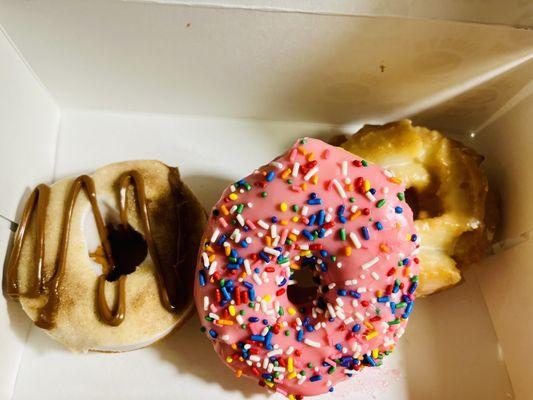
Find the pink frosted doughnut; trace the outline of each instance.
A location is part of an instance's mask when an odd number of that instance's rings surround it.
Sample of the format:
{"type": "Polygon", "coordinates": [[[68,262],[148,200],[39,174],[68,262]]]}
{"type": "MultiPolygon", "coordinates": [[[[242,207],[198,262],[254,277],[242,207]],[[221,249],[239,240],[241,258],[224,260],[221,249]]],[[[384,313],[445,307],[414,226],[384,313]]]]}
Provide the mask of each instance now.
{"type": "Polygon", "coordinates": [[[404,186],[391,173],[319,140],[306,138],[298,140],[288,152],[226,189],[213,209],[200,252],[195,287],[195,302],[205,331],[222,360],[239,376],[243,375],[257,379],[259,383],[292,398],[333,391],[333,385],[348,378],[366,366],[379,366],[383,357],[391,352],[402,334],[414,304],[414,294],[418,280],[418,261],[414,255],[418,246],[411,210],[404,200],[404,186]],[[287,294],[296,286],[294,270],[313,270],[318,284],[312,300],[294,305],[287,294]]]}

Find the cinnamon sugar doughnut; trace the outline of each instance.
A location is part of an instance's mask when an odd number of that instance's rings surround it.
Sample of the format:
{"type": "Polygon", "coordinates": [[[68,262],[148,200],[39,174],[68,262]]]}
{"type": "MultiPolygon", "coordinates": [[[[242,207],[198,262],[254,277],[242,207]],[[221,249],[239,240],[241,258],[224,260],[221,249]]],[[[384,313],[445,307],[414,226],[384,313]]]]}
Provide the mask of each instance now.
{"type": "Polygon", "coordinates": [[[125,351],[146,346],[163,337],[184,321],[193,310],[192,287],[197,248],[205,220],[204,211],[194,196],[181,180],[178,170],[156,161],[129,161],[105,166],[93,174],[59,181],[51,186],[39,185],[32,193],[27,203],[15,237],[6,272],[7,294],[21,303],[23,309],[35,323],[51,336],[72,350],[125,351]]]}
{"type": "Polygon", "coordinates": [[[380,365],[402,335],[414,304],[414,293],[418,280],[418,261],[415,257],[417,242],[411,210],[403,199],[404,188],[389,172],[367,163],[345,151],[315,139],[301,139],[286,153],[226,189],[212,211],[199,257],[195,287],[195,302],[205,331],[219,356],[236,374],[258,380],[259,384],[293,398],[333,391],[335,384],[349,378],[363,368],[380,365]],[[302,289],[296,279],[306,271],[313,276],[316,286],[302,289]]]}

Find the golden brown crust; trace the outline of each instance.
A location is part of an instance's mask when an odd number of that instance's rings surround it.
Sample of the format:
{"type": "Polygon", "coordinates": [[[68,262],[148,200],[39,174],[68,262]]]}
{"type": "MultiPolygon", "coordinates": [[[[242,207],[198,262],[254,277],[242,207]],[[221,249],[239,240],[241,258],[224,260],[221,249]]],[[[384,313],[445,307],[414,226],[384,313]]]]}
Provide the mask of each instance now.
{"type": "Polygon", "coordinates": [[[420,296],[427,295],[457,283],[462,279],[458,268],[481,260],[485,254],[494,234],[498,215],[494,194],[489,194],[487,178],[480,166],[483,158],[470,148],[437,132],[421,127],[413,127],[410,121],[402,120],[381,126],[366,125],[341,146],[347,150],[393,171],[407,186],[407,201],[412,206],[415,216],[415,224],[421,239],[421,249],[419,257],[421,262],[420,284],[416,294],[420,296]]]}
{"type": "MultiPolygon", "coordinates": [[[[128,275],[126,290],[126,317],[123,323],[115,327],[103,323],[96,312],[95,295],[97,274],[94,269],[96,265],[89,256],[83,225],[89,223],[91,218],[88,197],[84,194],[79,196],[73,210],[71,231],[69,236],[65,275],[61,282],[61,292],[59,308],[56,317],[56,327],[47,333],[73,350],[84,351],[91,349],[120,347],[137,343],[141,344],[170,330],[184,321],[193,310],[192,294],[190,290],[185,294],[183,307],[176,313],[170,313],[163,308],[160,300],[153,261],[148,256],[133,274],[128,275]]],[[[145,182],[149,216],[156,245],[162,262],[175,266],[178,238],[178,227],[182,228],[179,244],[181,251],[180,271],[187,282],[187,287],[192,287],[192,277],[194,273],[197,249],[205,221],[205,212],[195,197],[180,179],[178,170],[167,166],[157,161],[129,161],[109,165],[98,170],[93,175],[99,200],[117,211],[119,199],[117,187],[120,176],[127,171],[136,170],[142,174],[145,182]]],[[[52,185],[46,216],[45,233],[46,241],[44,271],[45,278],[50,279],[55,269],[66,197],[73,180],[68,178],[52,185]]],[[[29,235],[22,248],[18,277],[22,294],[27,287],[34,268],[33,253],[36,225],[30,222],[29,235]]],[[[143,231],[133,190],[129,188],[127,205],[128,221],[139,233],[143,231]]],[[[34,300],[22,296],[20,300],[24,309],[34,321],[37,317],[38,310],[46,300],[46,295],[34,300]]],[[[105,293],[110,305],[114,304],[116,283],[107,283],[105,293]]]]}

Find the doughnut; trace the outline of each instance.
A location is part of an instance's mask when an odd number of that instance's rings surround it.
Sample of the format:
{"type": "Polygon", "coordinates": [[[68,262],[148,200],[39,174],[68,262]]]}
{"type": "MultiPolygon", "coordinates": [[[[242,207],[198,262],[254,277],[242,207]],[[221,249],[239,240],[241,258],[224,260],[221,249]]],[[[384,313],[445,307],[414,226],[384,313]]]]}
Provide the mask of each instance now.
{"type": "Polygon", "coordinates": [[[394,172],[407,188],[407,202],[411,204],[415,214],[415,225],[420,236],[421,247],[419,257],[421,261],[420,284],[417,290],[417,296],[421,297],[454,285],[461,280],[460,268],[481,260],[493,238],[497,222],[496,201],[489,189],[487,178],[480,165],[484,158],[457,141],[451,139],[436,131],[420,127],[414,127],[408,119],[380,126],[366,125],[341,146],[347,150],[394,172]]]}
{"type": "Polygon", "coordinates": [[[85,352],[90,350],[108,352],[128,351],[146,346],[160,339],[184,322],[194,309],[192,290],[197,253],[206,218],[205,213],[193,194],[181,180],[178,170],[157,161],[129,161],[109,165],[99,169],[93,174],[59,181],[50,186],[43,184],[37,186],[27,201],[18,227],[6,269],[6,292],[8,296],[19,301],[27,315],[53,338],[73,351],[85,352]]]}
{"type": "Polygon", "coordinates": [[[292,398],[319,394],[334,390],[334,385],[367,367],[379,366],[402,335],[414,305],[414,292],[418,284],[417,237],[410,208],[405,202],[403,186],[392,173],[317,139],[305,138],[299,140],[284,154],[227,188],[212,210],[199,252],[194,295],[203,330],[222,360],[239,376],[256,379],[261,385],[292,398]]]}

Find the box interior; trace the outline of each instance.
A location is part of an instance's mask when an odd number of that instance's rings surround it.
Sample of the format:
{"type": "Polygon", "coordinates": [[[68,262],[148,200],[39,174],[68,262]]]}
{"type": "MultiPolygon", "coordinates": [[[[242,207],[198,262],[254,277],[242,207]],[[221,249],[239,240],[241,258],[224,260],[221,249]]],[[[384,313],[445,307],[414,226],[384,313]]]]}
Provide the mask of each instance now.
{"type": "MultiPolygon", "coordinates": [[[[85,172],[112,161],[152,157],[180,167],[185,180],[208,209],[226,185],[283,151],[297,137],[352,133],[365,122],[383,122],[403,117],[446,132],[476,148],[486,156],[485,164],[492,183],[501,195],[503,221],[494,253],[480,265],[466,270],[462,285],[420,301],[405,338],[384,368],[363,373],[337,388],[338,398],[427,399],[478,398],[528,398],[527,379],[533,372],[523,353],[533,349],[527,337],[533,323],[516,317],[532,312],[533,273],[526,263],[532,250],[529,233],[533,227],[533,213],[529,207],[531,174],[526,165],[531,152],[531,135],[533,33],[509,27],[381,16],[358,16],[143,3],[59,1],[54,3],[7,1],[0,12],[0,131],[6,144],[0,148],[2,195],[0,201],[0,254],[5,254],[11,235],[9,220],[17,222],[21,201],[35,184],[85,172]],[[235,164],[232,151],[241,155],[235,164]]],[[[88,392],[94,397],[131,398],[132,394],[165,398],[181,392],[185,398],[265,398],[263,391],[251,382],[236,379],[218,361],[207,340],[199,332],[196,317],[168,339],[147,349],[118,355],[68,353],[31,325],[16,303],[1,300],[0,321],[0,397],[21,399],[35,396],[69,398],[88,392]]]]}

